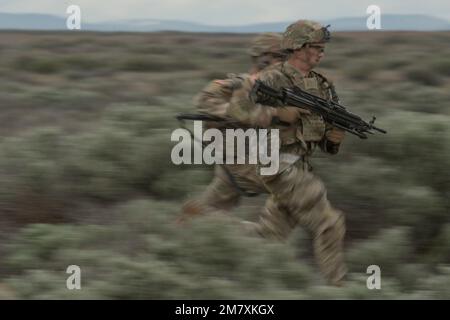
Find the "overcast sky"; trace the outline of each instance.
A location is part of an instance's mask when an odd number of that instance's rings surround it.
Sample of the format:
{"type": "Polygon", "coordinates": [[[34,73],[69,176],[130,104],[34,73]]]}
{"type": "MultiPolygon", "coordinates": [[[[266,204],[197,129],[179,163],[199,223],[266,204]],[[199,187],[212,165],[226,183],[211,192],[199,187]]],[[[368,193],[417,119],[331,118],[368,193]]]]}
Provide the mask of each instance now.
{"type": "Polygon", "coordinates": [[[82,21],[90,22],[111,21],[125,19],[174,19],[216,25],[240,25],[253,23],[289,21],[297,20],[301,18],[318,19],[325,19],[354,16],[367,16],[366,9],[369,5],[374,4],[380,7],[381,13],[410,14],[425,14],[450,20],[450,0],[444,0],[338,0],[11,0],[0,0],[0,12],[29,13],[43,13],[66,16],[66,9],[70,4],[80,5],[82,16],[82,21]]]}

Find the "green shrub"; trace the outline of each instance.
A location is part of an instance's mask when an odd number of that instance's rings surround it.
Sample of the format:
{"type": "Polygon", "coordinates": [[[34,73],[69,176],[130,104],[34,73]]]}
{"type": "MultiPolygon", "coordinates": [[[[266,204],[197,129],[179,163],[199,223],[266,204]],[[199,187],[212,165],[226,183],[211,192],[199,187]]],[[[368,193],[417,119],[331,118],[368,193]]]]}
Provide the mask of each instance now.
{"type": "Polygon", "coordinates": [[[41,57],[27,56],[21,56],[15,59],[14,64],[16,69],[25,71],[30,72],[44,74],[51,74],[59,72],[62,68],[62,65],[57,60],[48,58],[41,57]]]}
{"type": "Polygon", "coordinates": [[[153,57],[147,58],[131,58],[123,63],[121,69],[126,71],[143,72],[166,72],[173,71],[194,70],[199,69],[197,65],[189,61],[179,60],[172,60],[164,59],[153,57]]]}
{"type": "Polygon", "coordinates": [[[395,56],[390,58],[386,61],[386,69],[392,70],[393,69],[400,69],[410,64],[410,62],[403,57],[399,57],[395,56]]]}
{"type": "Polygon", "coordinates": [[[82,272],[82,289],[77,297],[89,297],[132,299],[181,298],[248,298],[249,294],[254,298],[283,297],[295,297],[294,293],[311,281],[310,267],[297,264],[292,250],[285,246],[244,235],[241,228],[228,219],[217,217],[197,220],[192,226],[182,229],[171,224],[174,213],[168,213],[174,206],[142,201],[119,207],[113,217],[114,225],[104,226],[32,225],[20,232],[12,241],[8,247],[7,267],[16,274],[7,281],[22,298],[64,297],[71,298],[70,293],[64,293],[67,265],[80,265],[82,272]]]}
{"type": "Polygon", "coordinates": [[[410,231],[408,229],[396,227],[388,230],[383,230],[374,238],[363,241],[358,244],[354,244],[348,251],[347,256],[349,267],[356,272],[365,272],[368,266],[373,265],[379,266],[383,274],[391,276],[395,274],[396,270],[409,261],[411,257],[411,242],[409,238],[410,231]]]}
{"type": "Polygon", "coordinates": [[[32,42],[22,39],[1,46],[4,81],[2,100],[4,124],[0,144],[0,224],[2,228],[0,298],[77,299],[146,298],[289,299],[334,298],[349,299],[448,298],[449,226],[448,222],[450,182],[447,170],[450,159],[449,94],[444,85],[448,75],[448,60],[445,55],[436,56],[435,52],[444,52],[448,37],[446,33],[407,34],[399,33],[367,38],[365,34],[338,34],[322,67],[334,68],[332,78],[341,79],[336,85],[343,103],[365,118],[375,113],[379,127],[387,129],[388,135],[377,134],[364,141],[348,135],[338,155],[312,159],[314,173],[323,178],[332,204],[346,213],[346,250],[350,271],[345,287],[328,287],[313,263],[311,237],[305,230],[297,230],[288,243],[278,244],[245,235],[234,218],[257,219],[265,198],[243,199],[241,206],[227,217],[216,216],[201,218],[179,228],[173,222],[184,198],[198,195],[210,181],[212,172],[208,166],[174,166],[170,160],[170,131],[180,126],[174,119],[175,113],[192,111],[191,98],[211,79],[224,78],[227,72],[245,72],[251,63],[245,49],[251,36],[209,35],[183,35],[174,33],[126,34],[111,33],[86,37],[28,34],[32,42]],[[67,265],[82,266],[82,291],[68,291],[65,286],[67,265]],[[366,269],[369,264],[379,264],[382,269],[382,290],[368,290],[366,269]],[[59,128],[39,128],[50,122],[59,128]],[[387,44],[390,50],[389,56],[381,51],[387,44]],[[341,39],[352,45],[340,45],[341,39]]]}
{"type": "Polygon", "coordinates": [[[423,68],[412,68],[408,70],[405,73],[408,79],[420,84],[431,86],[438,86],[442,84],[443,82],[440,76],[435,72],[431,70],[423,68]]]}
{"type": "Polygon", "coordinates": [[[435,234],[432,242],[428,243],[429,247],[428,253],[426,261],[433,265],[439,264],[450,263],[450,223],[447,223],[440,228],[440,232],[437,235],[435,234]]]}
{"type": "Polygon", "coordinates": [[[441,57],[431,63],[431,67],[433,71],[443,76],[449,77],[450,75],[450,59],[447,57],[442,56],[442,59],[441,57]]]}
{"type": "Polygon", "coordinates": [[[432,299],[441,299],[448,300],[450,297],[450,269],[449,265],[439,265],[438,268],[438,273],[430,277],[424,277],[422,281],[418,285],[419,289],[418,292],[422,293],[422,297],[425,295],[432,299]]]}
{"type": "Polygon", "coordinates": [[[66,68],[80,70],[94,70],[101,69],[107,67],[108,67],[107,61],[103,59],[99,59],[92,57],[81,56],[77,55],[72,55],[74,56],[65,57],[62,61],[66,67],[66,68]]]}
{"type": "Polygon", "coordinates": [[[371,61],[362,62],[357,64],[355,64],[349,68],[346,72],[351,79],[357,81],[365,81],[369,80],[374,73],[380,68],[379,63],[375,62],[371,60],[371,61]]]}

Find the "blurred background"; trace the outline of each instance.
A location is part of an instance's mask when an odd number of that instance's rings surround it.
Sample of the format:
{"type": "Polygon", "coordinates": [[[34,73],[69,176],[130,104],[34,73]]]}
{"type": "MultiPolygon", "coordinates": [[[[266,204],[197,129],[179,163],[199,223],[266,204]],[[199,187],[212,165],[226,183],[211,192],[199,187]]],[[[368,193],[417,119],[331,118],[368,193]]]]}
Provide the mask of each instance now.
{"type": "MultiPolygon", "coordinates": [[[[174,117],[177,112],[194,112],[192,99],[210,80],[224,78],[228,72],[246,72],[250,65],[247,49],[255,33],[159,31],[149,32],[120,32],[41,30],[1,30],[0,38],[0,298],[5,299],[303,299],[318,298],[385,299],[450,298],[450,107],[450,31],[335,31],[323,62],[318,69],[334,81],[342,103],[367,119],[376,114],[378,125],[389,132],[363,140],[348,135],[339,154],[334,156],[318,155],[313,161],[315,173],[325,181],[331,203],[346,213],[347,231],[345,252],[350,271],[347,285],[343,289],[326,286],[313,261],[310,235],[299,227],[285,245],[246,235],[233,219],[221,216],[201,217],[182,227],[173,223],[183,201],[200,193],[212,178],[212,167],[204,165],[174,166],[170,159],[170,133],[179,126],[174,117]],[[366,268],[374,264],[381,267],[381,290],[368,290],[366,268]],[[81,269],[81,290],[67,290],[68,265],[78,265],[81,269]]],[[[256,220],[266,196],[243,199],[241,206],[229,214],[239,219],[256,220]]]]}

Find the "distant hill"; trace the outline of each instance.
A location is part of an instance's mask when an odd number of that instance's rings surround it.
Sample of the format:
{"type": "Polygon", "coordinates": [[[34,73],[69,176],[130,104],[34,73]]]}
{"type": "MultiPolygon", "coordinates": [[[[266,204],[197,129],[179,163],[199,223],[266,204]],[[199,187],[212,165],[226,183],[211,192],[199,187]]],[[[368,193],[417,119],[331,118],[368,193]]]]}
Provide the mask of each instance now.
{"type": "MultiPolygon", "coordinates": [[[[22,14],[0,13],[0,29],[19,30],[66,30],[66,19],[61,17],[51,15],[41,14],[22,14]]],[[[89,25],[89,29],[94,26],[89,25]]]]}
{"type": "MultiPolygon", "coordinates": [[[[184,21],[172,20],[144,19],[137,20],[120,20],[112,22],[96,23],[82,23],[82,30],[89,31],[118,31],[141,32],[164,31],[205,32],[247,33],[270,32],[282,32],[290,22],[268,23],[264,23],[236,26],[213,26],[184,21]]],[[[66,30],[66,18],[43,14],[22,14],[0,13],[0,29],[17,30],[66,30]]],[[[386,15],[381,16],[382,31],[406,30],[413,31],[427,31],[450,30],[450,22],[443,19],[425,15],[386,15]]],[[[320,21],[325,24],[331,24],[333,31],[366,31],[366,17],[347,17],[320,21]]]]}

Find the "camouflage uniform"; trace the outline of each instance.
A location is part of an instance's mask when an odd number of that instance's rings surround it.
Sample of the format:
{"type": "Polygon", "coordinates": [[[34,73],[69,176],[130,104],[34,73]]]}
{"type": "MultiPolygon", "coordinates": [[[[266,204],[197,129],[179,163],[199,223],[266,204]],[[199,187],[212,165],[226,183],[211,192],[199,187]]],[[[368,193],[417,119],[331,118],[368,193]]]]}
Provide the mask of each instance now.
{"type": "MultiPolygon", "coordinates": [[[[312,232],[314,239],[314,249],[318,264],[324,274],[331,283],[338,283],[346,272],[343,259],[342,249],[345,227],[343,214],[331,207],[326,195],[326,190],[322,182],[312,173],[309,159],[317,147],[331,154],[337,153],[339,146],[328,141],[325,137],[325,131],[329,128],[320,116],[313,114],[309,115],[301,114],[298,122],[288,127],[270,126],[280,130],[280,159],[279,170],[275,175],[269,176],[260,175],[259,166],[244,165],[250,174],[242,176],[240,172],[245,170],[241,168],[232,172],[239,184],[244,188],[252,189],[263,188],[265,192],[270,194],[264,211],[255,229],[258,233],[264,236],[284,240],[297,225],[302,225],[312,232]],[[251,185],[253,181],[257,181],[255,185],[251,185]]],[[[312,71],[309,77],[304,77],[287,62],[261,73],[259,80],[274,88],[287,87],[295,85],[309,92],[328,99],[332,97],[330,88],[331,84],[322,76],[312,71]]],[[[244,122],[251,123],[250,116],[247,120],[244,114],[253,113],[252,109],[255,104],[248,99],[249,90],[245,87],[234,94],[229,110],[229,114],[244,122]]]]}
{"type": "MultiPolygon", "coordinates": [[[[346,272],[342,250],[345,227],[343,214],[332,207],[327,199],[326,190],[322,182],[310,170],[309,159],[317,147],[332,155],[338,152],[339,146],[326,139],[325,132],[331,128],[320,116],[312,114],[299,114],[297,120],[291,126],[269,126],[280,130],[280,163],[278,173],[268,176],[260,175],[260,165],[226,165],[227,170],[233,177],[234,183],[230,180],[229,176],[220,166],[216,166],[215,176],[211,184],[200,198],[185,204],[184,211],[190,214],[197,214],[220,209],[229,210],[237,204],[241,193],[233,184],[237,184],[241,190],[258,193],[268,193],[269,195],[259,222],[250,226],[252,230],[265,237],[284,240],[296,226],[300,225],[311,231],[314,241],[314,250],[317,262],[324,276],[333,284],[338,284],[346,272]]],[[[324,98],[338,100],[333,85],[324,76],[312,71],[306,78],[286,61],[270,67],[260,73],[259,80],[274,88],[298,86],[307,91],[324,98]]],[[[251,83],[248,78],[243,78],[239,86],[233,89],[231,100],[227,101],[226,111],[228,115],[246,125],[254,127],[261,127],[259,119],[270,116],[269,107],[253,103],[250,98],[251,83]]],[[[283,37],[282,47],[286,49],[298,49],[305,43],[320,42],[328,38],[327,30],[316,23],[307,21],[300,21],[288,27],[283,37]]]]}
{"type": "MultiPolygon", "coordinates": [[[[229,73],[226,79],[216,80],[211,81],[194,99],[194,104],[199,112],[222,117],[226,115],[230,100],[232,95],[235,90],[241,87],[243,82],[251,75],[249,74],[235,74],[229,73]]],[[[253,39],[251,47],[249,48],[248,53],[253,59],[262,58],[266,56],[280,55],[282,36],[276,33],[263,33],[253,39]]]]}
{"type": "MultiPolygon", "coordinates": [[[[331,206],[327,198],[326,190],[321,180],[312,173],[309,159],[317,147],[328,153],[334,154],[338,152],[339,146],[326,139],[325,132],[332,127],[325,123],[320,115],[298,113],[298,119],[290,127],[269,126],[280,130],[280,165],[277,173],[269,176],[260,175],[258,167],[247,165],[247,175],[243,176],[239,171],[246,172],[241,168],[233,172],[240,184],[246,188],[261,189],[270,194],[259,222],[253,225],[253,229],[262,236],[284,240],[297,225],[301,225],[310,231],[313,236],[315,256],[320,269],[331,284],[339,284],[346,272],[343,256],[343,242],[345,231],[344,215],[331,206]]],[[[312,71],[305,77],[287,61],[264,70],[259,77],[262,82],[276,89],[295,86],[326,99],[338,99],[331,82],[319,73],[312,71]]],[[[255,111],[261,108],[250,99],[249,94],[251,87],[250,83],[245,83],[243,88],[235,92],[228,110],[230,116],[250,125],[259,126],[257,122],[252,121],[255,111]]],[[[283,45],[288,48],[298,48],[291,37],[296,33],[294,40],[305,38],[309,42],[318,42],[325,37],[326,30],[316,23],[305,21],[301,21],[288,27],[284,37],[283,45]],[[305,24],[313,30],[306,32],[309,37],[304,36],[305,24]],[[311,38],[311,32],[316,33],[311,38]]]]}
{"type": "MultiPolygon", "coordinates": [[[[242,195],[248,195],[247,190],[239,186],[230,175],[231,171],[235,171],[239,172],[241,176],[245,176],[248,169],[244,166],[224,165],[216,165],[213,180],[200,197],[195,199],[191,199],[184,203],[181,214],[178,221],[182,222],[188,217],[190,217],[220,210],[229,210],[236,206],[242,195]]],[[[222,117],[226,116],[227,112],[233,92],[241,88],[243,83],[250,77],[250,74],[229,74],[226,79],[216,80],[210,82],[194,99],[195,106],[199,112],[222,117]]],[[[281,35],[274,33],[264,33],[254,38],[251,46],[248,52],[253,59],[262,58],[264,64],[264,57],[274,54],[280,54],[281,46],[281,35]]],[[[254,114],[260,116],[271,117],[267,108],[260,107],[254,114]]],[[[206,127],[211,127],[215,125],[213,122],[205,123],[206,127]]]]}

